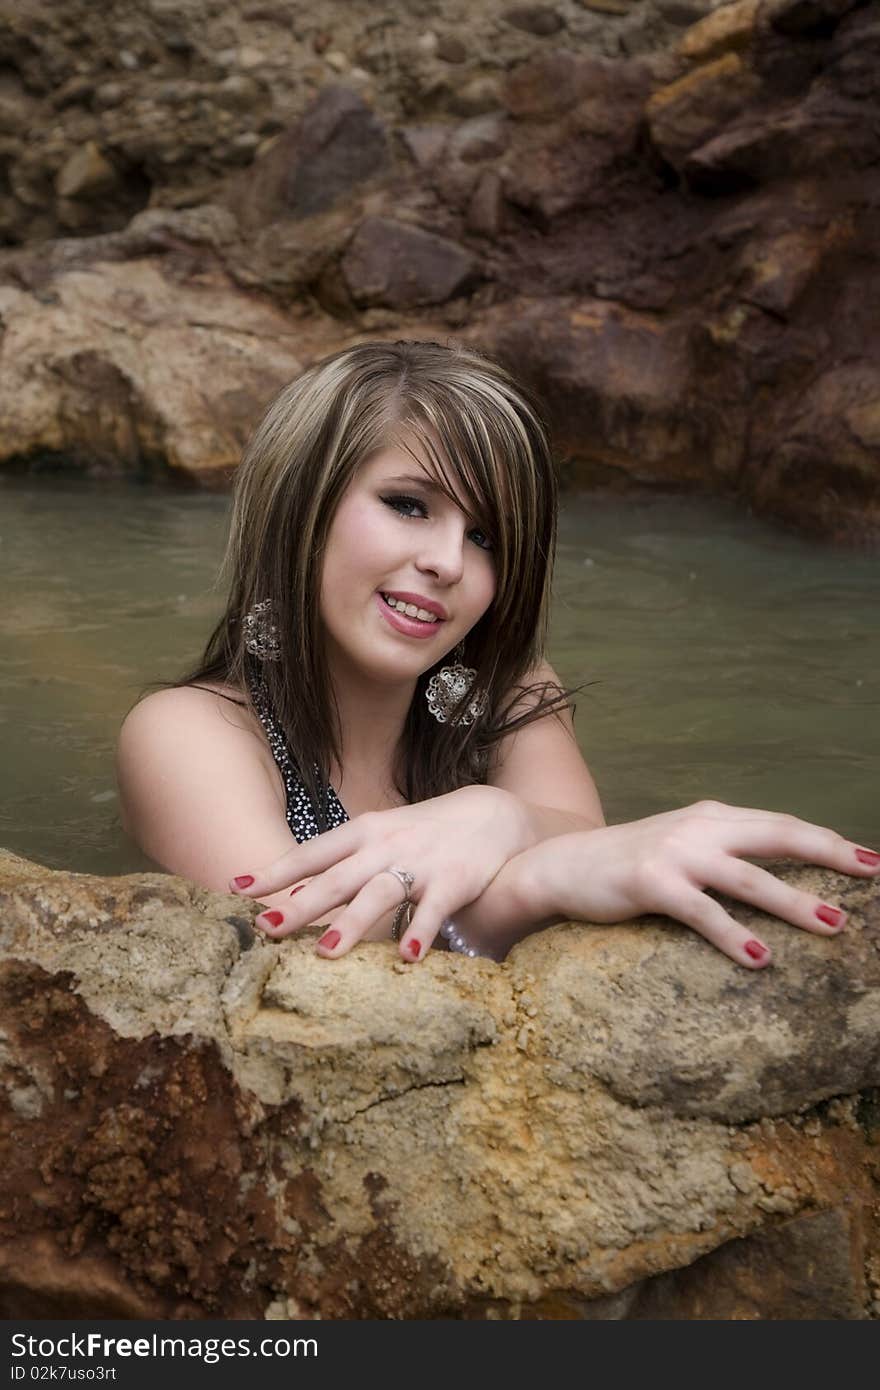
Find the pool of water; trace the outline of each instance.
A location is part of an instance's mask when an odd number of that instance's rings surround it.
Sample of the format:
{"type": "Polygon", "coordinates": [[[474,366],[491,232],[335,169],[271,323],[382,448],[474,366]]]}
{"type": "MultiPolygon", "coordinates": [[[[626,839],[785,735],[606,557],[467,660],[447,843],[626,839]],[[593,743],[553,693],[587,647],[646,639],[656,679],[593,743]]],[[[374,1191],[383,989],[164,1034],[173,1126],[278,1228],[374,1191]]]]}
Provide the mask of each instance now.
{"type": "MultiPolygon", "coordinates": [[[[880,842],[880,718],[879,562],[870,556],[803,540],[717,501],[653,495],[634,497],[564,497],[549,657],[567,683],[594,682],[577,700],[579,742],[598,782],[609,821],[627,821],[709,796],[735,804],[790,811],[870,846],[880,842]]],[[[160,484],[56,476],[0,478],[0,845],[48,865],[109,875],[152,867],[120,829],[112,752],[119,724],[147,681],[175,677],[197,657],[223,605],[213,584],[224,542],[228,497],[170,490],[160,484]]]]}

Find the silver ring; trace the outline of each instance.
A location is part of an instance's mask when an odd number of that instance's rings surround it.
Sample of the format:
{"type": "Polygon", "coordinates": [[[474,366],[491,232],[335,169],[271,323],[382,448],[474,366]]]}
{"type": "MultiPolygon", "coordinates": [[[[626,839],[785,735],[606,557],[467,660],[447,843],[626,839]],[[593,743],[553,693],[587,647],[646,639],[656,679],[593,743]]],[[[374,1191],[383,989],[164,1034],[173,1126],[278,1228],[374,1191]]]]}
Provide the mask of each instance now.
{"type": "Polygon", "coordinates": [[[398,867],[389,866],[383,871],[394,875],[399,881],[404,889],[404,904],[408,904],[411,900],[410,893],[415,881],[415,876],[411,873],[398,867]]]}
{"type": "Polygon", "coordinates": [[[399,867],[390,866],[380,872],[387,872],[396,877],[404,889],[404,897],[396,911],[392,926],[392,940],[399,942],[403,933],[409,926],[411,918],[411,903],[410,892],[414,885],[415,875],[399,867]]]}

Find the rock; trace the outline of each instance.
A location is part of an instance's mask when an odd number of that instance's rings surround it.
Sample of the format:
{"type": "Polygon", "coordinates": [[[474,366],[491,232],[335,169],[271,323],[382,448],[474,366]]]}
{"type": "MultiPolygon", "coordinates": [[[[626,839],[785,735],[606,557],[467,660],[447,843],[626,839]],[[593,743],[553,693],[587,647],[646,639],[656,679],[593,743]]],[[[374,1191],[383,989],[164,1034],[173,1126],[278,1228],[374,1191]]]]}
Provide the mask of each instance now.
{"type": "Polygon", "coordinates": [[[824,1211],[802,1215],[755,1234],[729,1242],[684,1269],[669,1272],[632,1287],[626,1294],[626,1310],[617,1316],[641,1320],[802,1320],[821,1319],[862,1320],[867,1316],[868,1296],[864,1274],[865,1244],[851,1207],[844,1204],[824,1211]]]}
{"type": "Polygon", "coordinates": [[[459,125],[450,135],[445,152],[449,158],[456,159],[466,163],[474,163],[495,158],[504,152],[509,142],[506,120],[503,116],[493,113],[468,120],[459,125]]]}
{"type": "Polygon", "coordinates": [[[658,0],[657,9],[662,18],[672,24],[683,25],[693,25],[706,16],[707,10],[711,13],[712,9],[711,0],[658,0]]]}
{"type": "Polygon", "coordinates": [[[710,401],[702,418],[688,387],[692,377],[689,335],[684,327],[653,316],[630,312],[600,300],[556,300],[552,314],[538,301],[524,301],[486,312],[481,321],[481,341],[504,362],[517,365],[521,376],[537,391],[545,405],[560,450],[569,462],[569,480],[584,483],[604,481],[618,469],[639,480],[688,476],[693,484],[707,476],[733,474],[741,466],[743,442],[735,428],[716,435],[708,424],[714,412],[710,401]]]}
{"type": "Polygon", "coordinates": [[[761,0],[762,17],[778,32],[789,35],[811,34],[818,31],[824,35],[840,19],[859,4],[862,0],[761,0]]]}
{"type": "Polygon", "coordinates": [[[560,49],[547,54],[538,55],[517,66],[509,75],[504,90],[503,99],[506,110],[514,117],[520,119],[548,119],[562,115],[576,105],[584,93],[584,70],[576,55],[566,50],[560,49]]]}
{"type": "Polygon", "coordinates": [[[253,932],[249,905],[158,872],[110,879],[54,872],[0,850],[0,989],[4,1021],[0,1273],[6,1317],[251,1318],[608,1318],[865,1317],[871,1295],[861,1271],[876,1267],[878,1064],[874,1023],[880,998],[878,886],[822,870],[774,866],[774,871],[849,908],[847,942],[813,937],[737,905],[774,947],[774,968],[757,976],[741,969],[684,928],[649,920],[609,927],[559,927],[526,940],[499,966],[435,951],[417,968],[403,966],[389,943],[363,944],[338,963],[315,957],[312,933],[278,945],[253,932]]]}
{"type": "Polygon", "coordinates": [[[386,132],[380,120],[362,98],[348,88],[336,85],[323,88],[296,128],[281,135],[266,154],[256,160],[250,170],[231,186],[228,198],[244,227],[254,231],[283,216],[305,217],[325,211],[352,193],[357,186],[383,172],[389,161],[386,132]]]}
{"type": "Polygon", "coordinates": [[[372,217],[361,223],[342,260],[342,270],[346,284],[356,303],[363,306],[378,305],[400,309],[443,303],[473,287],[478,279],[477,263],[472,255],[459,245],[414,226],[405,225],[388,218],[372,217]]]}
{"type": "Polygon", "coordinates": [[[489,112],[497,111],[501,105],[501,84],[494,76],[478,76],[456,86],[450,91],[446,101],[447,108],[452,114],[462,117],[477,116],[489,112]]]}
{"type": "Polygon", "coordinates": [[[471,233],[491,239],[496,239],[502,229],[504,199],[503,194],[503,185],[501,177],[496,170],[487,169],[483,171],[471,196],[466,215],[466,227],[471,233]]]}
{"type": "Polygon", "coordinates": [[[0,393],[4,424],[1,462],[39,455],[62,456],[97,474],[140,473],[162,465],[185,471],[205,482],[226,481],[258,416],[274,393],[301,370],[292,325],[278,310],[248,298],[211,264],[210,257],[167,239],[165,260],[88,261],[83,243],[71,244],[81,263],[52,274],[51,266],[19,258],[19,274],[32,276],[32,291],[0,284],[5,361],[0,393]],[[189,278],[195,265],[201,273],[189,278]]]}
{"type": "Polygon", "coordinates": [[[91,199],[106,193],[119,183],[119,177],[114,167],[105,157],[96,143],[89,141],[72,155],[59,172],[56,181],[56,190],[60,198],[79,199],[91,199]]]}
{"type": "Polygon", "coordinates": [[[601,14],[618,15],[627,15],[638,5],[644,0],[580,0],[581,5],[587,9],[601,14]]]}
{"type": "Polygon", "coordinates": [[[237,246],[226,257],[226,263],[237,284],[269,292],[277,302],[290,303],[314,286],[341,255],[351,238],[350,208],[346,206],[305,218],[289,219],[271,223],[253,236],[244,247],[237,246]]]}
{"type": "Polygon", "coordinates": [[[848,238],[846,228],[830,226],[821,232],[790,231],[774,239],[764,239],[748,245],[739,261],[744,275],[739,287],[742,297],[779,317],[789,317],[798,300],[818,274],[826,252],[837,244],[845,244],[848,238]]]}
{"type": "Polygon", "coordinates": [[[760,92],[761,82],[736,53],[729,52],[712,62],[704,64],[675,82],[655,92],[647,102],[646,111],[651,138],[659,153],[675,168],[681,167],[685,157],[707,142],[747,108],[760,92]]]}
{"type": "MultiPolygon", "coordinates": [[[[880,523],[880,494],[874,462],[880,442],[880,374],[873,363],[843,363],[810,378],[810,390],[798,398],[775,402],[755,431],[744,478],[757,513],[789,520],[804,533],[830,537],[851,546],[868,541],[880,523]]],[[[866,296],[866,303],[857,309],[844,298],[835,307],[852,326],[876,310],[876,296],[866,296]]]]}
{"type": "MultiPolygon", "coordinates": [[[[116,446],[124,467],[140,467],[170,440],[174,464],[221,479],[211,460],[233,457],[240,423],[211,439],[204,406],[185,405],[196,424],[191,451],[181,447],[182,429],[152,427],[152,394],[114,338],[125,326],[101,329],[96,308],[68,358],[57,367],[47,317],[61,278],[65,303],[75,272],[99,282],[114,303],[124,264],[146,262],[162,283],[213,295],[249,322],[262,295],[269,357],[304,362],[363,333],[405,332],[460,336],[479,347],[516,340],[512,365],[542,377],[577,481],[720,490],[812,534],[876,545],[880,521],[880,459],[867,392],[880,351],[876,224],[880,202],[880,23],[877,6],[832,0],[730,0],[596,0],[608,16],[579,7],[508,5],[565,20],[555,39],[479,13],[463,28],[420,11],[312,22],[269,0],[261,17],[152,0],[135,21],[111,17],[98,40],[86,0],[45,8],[33,34],[11,26],[0,81],[0,237],[14,248],[37,240],[40,251],[0,251],[0,276],[18,332],[33,298],[40,336],[27,339],[32,378],[14,404],[10,449],[34,456],[51,439],[96,449],[106,468],[116,446]],[[354,233],[372,218],[441,241],[409,247],[404,278],[390,266],[378,235],[365,265],[354,233]],[[117,173],[112,187],[58,194],[55,181],[88,148],[117,173]],[[370,101],[356,92],[364,69],[327,88],[328,62],[315,51],[370,66],[370,101]],[[571,312],[598,317],[581,364],[572,366],[571,312]],[[622,348],[635,356],[631,382],[611,371],[602,354],[622,348]],[[137,57],[136,70],[119,66],[120,49],[137,57]],[[532,336],[517,336],[523,311],[532,336]]],[[[193,362],[218,351],[223,389],[232,389],[233,350],[193,307],[175,345],[191,335],[193,362]]],[[[250,359],[232,415],[242,421],[263,402],[250,359]]]]}
{"type": "Polygon", "coordinates": [[[436,50],[436,58],[451,64],[458,65],[467,61],[467,50],[465,44],[458,38],[453,35],[447,34],[438,36],[436,50]]]}
{"type": "Polygon", "coordinates": [[[575,106],[568,110],[551,138],[544,134],[521,137],[514,158],[505,161],[505,192],[509,201],[529,212],[544,229],[562,215],[587,205],[597,193],[603,206],[607,202],[600,190],[604,188],[610,171],[634,155],[642,131],[644,103],[650,89],[650,74],[638,63],[604,63],[598,60],[581,60],[572,86],[579,92],[575,106]]]}
{"type": "Polygon", "coordinates": [[[564,26],[564,19],[554,8],[542,5],[520,5],[503,10],[500,18],[514,27],[536,36],[545,37],[558,33],[564,26]]]}
{"type": "Polygon", "coordinates": [[[740,51],[748,46],[753,34],[757,15],[763,0],[733,0],[733,3],[723,4],[691,27],[683,37],[679,45],[680,54],[692,62],[704,63],[717,58],[730,51],[740,51]]]}
{"type": "Polygon", "coordinates": [[[400,136],[408,152],[417,166],[422,169],[428,169],[440,158],[445,148],[449,133],[449,127],[438,123],[421,126],[406,126],[401,129],[400,136]]]}

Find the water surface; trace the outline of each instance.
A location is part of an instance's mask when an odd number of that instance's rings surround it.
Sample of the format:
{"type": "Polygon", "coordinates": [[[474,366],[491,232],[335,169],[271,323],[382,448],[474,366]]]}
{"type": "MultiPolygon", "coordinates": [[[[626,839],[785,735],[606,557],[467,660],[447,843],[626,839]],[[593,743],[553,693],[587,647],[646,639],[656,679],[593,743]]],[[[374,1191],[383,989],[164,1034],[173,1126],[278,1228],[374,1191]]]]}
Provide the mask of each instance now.
{"type": "MultiPolygon", "coordinates": [[[[875,558],[799,539],[724,503],[657,494],[635,498],[564,497],[550,657],[566,683],[595,682],[577,698],[580,744],[598,782],[609,821],[630,820],[710,796],[736,804],[789,811],[871,846],[880,841],[880,718],[880,644],[877,627],[880,566],[875,558]]],[[[227,497],[169,490],[160,484],[60,476],[0,478],[0,845],[52,866],[108,874],[151,867],[119,827],[112,750],[119,725],[146,681],[174,677],[194,662],[222,608],[222,595],[212,586],[222,552],[229,502],[227,497]]]]}

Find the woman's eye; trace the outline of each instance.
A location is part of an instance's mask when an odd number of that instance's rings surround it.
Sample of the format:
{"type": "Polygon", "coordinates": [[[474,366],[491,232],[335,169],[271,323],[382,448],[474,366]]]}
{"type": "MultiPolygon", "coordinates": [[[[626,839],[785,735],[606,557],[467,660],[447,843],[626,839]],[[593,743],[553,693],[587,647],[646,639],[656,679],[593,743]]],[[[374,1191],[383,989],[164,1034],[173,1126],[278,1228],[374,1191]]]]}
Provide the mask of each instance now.
{"type": "MultiPolygon", "coordinates": [[[[397,512],[400,516],[411,517],[418,515],[428,516],[428,506],[421,500],[410,496],[394,494],[381,497],[382,502],[397,512]]],[[[470,537],[479,548],[486,550],[493,550],[493,544],[489,537],[480,528],[474,528],[469,532],[470,537]]]]}
{"type": "Polygon", "coordinates": [[[418,508],[423,514],[428,513],[424,503],[415,498],[401,495],[393,495],[381,498],[384,503],[402,515],[407,516],[413,516],[412,508],[418,508]]]}

